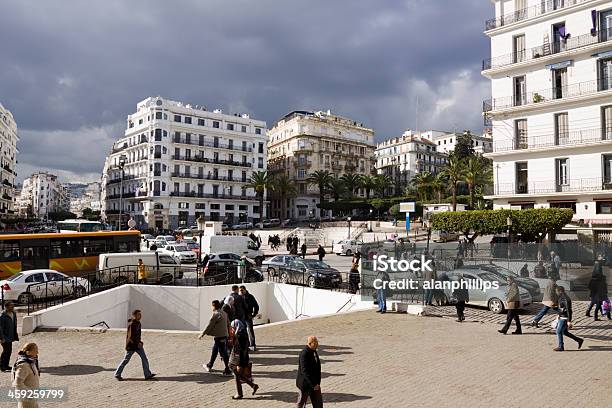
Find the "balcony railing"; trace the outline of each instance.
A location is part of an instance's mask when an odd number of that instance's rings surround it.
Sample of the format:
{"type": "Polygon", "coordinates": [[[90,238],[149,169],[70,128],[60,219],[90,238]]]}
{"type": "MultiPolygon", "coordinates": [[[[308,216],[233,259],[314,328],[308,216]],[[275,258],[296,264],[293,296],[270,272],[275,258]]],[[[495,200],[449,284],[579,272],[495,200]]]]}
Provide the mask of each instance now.
{"type": "Polygon", "coordinates": [[[535,136],[528,136],[526,140],[519,139],[499,141],[494,142],[493,151],[498,152],[549,147],[594,143],[605,141],[612,141],[612,127],[608,128],[597,128],[577,130],[563,133],[556,135],[552,134],[535,136]]]}
{"type": "MultiPolygon", "coordinates": [[[[130,175],[126,175],[122,178],[124,182],[136,179],[137,178],[141,178],[141,176],[130,175]]],[[[107,182],[106,185],[116,184],[121,182],[121,178],[114,178],[116,179],[112,179],[107,182]]]]}
{"type": "Polygon", "coordinates": [[[547,50],[543,45],[504,55],[483,60],[482,69],[485,70],[511,65],[517,63],[528,61],[540,58],[545,56],[552,55],[589,46],[595,44],[612,41],[612,28],[599,31],[594,31],[590,33],[580,35],[575,37],[571,37],[558,43],[552,43],[547,50]]]}
{"type": "Polygon", "coordinates": [[[555,193],[565,192],[574,193],[595,192],[612,190],[612,178],[585,178],[583,179],[573,179],[567,180],[562,183],[556,180],[543,180],[514,183],[503,183],[494,185],[494,191],[495,195],[527,195],[555,193]]]}
{"type": "Polygon", "coordinates": [[[208,141],[201,141],[197,138],[192,138],[188,139],[184,137],[179,137],[181,138],[174,137],[172,142],[177,143],[198,146],[216,148],[229,150],[236,151],[247,152],[251,152],[254,150],[250,147],[246,146],[233,145],[221,143],[216,143],[208,141]]]}
{"type": "Polygon", "coordinates": [[[591,0],[548,0],[546,1],[542,1],[541,4],[514,11],[516,12],[506,14],[498,18],[487,20],[485,24],[485,30],[490,30],[542,15],[557,10],[569,7],[578,4],[591,0]]]}
{"type": "Polygon", "coordinates": [[[294,161],[293,165],[295,166],[293,167],[311,167],[312,165],[312,161],[294,161]]]}
{"type": "Polygon", "coordinates": [[[176,197],[207,198],[222,199],[245,200],[255,200],[258,198],[254,196],[240,195],[221,194],[207,193],[201,193],[193,191],[191,192],[171,192],[170,196],[176,197]]]}
{"type": "Polygon", "coordinates": [[[192,161],[192,162],[207,163],[225,165],[245,167],[251,167],[252,165],[251,163],[216,159],[218,160],[197,156],[193,156],[173,155],[172,158],[173,160],[192,161]]]}
{"type": "Polygon", "coordinates": [[[216,176],[213,174],[209,174],[205,175],[201,174],[189,173],[174,172],[170,174],[173,177],[185,178],[189,178],[203,180],[224,181],[243,182],[247,182],[247,178],[236,177],[220,176],[216,176]]]}
{"type": "Polygon", "coordinates": [[[606,80],[597,80],[578,83],[560,87],[554,87],[542,90],[529,92],[512,96],[491,99],[483,102],[483,112],[486,112],[526,105],[532,105],[548,101],[580,96],[585,96],[612,89],[612,79],[606,80]]]}

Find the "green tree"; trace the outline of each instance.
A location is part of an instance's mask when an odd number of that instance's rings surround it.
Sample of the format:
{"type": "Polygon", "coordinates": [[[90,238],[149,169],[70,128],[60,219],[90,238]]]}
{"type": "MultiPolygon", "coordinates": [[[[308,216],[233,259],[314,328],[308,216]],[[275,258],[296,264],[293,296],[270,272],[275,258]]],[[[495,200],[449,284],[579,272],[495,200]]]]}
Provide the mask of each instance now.
{"type": "Polygon", "coordinates": [[[391,184],[391,180],[388,176],[384,174],[380,174],[380,175],[375,176],[375,181],[374,192],[375,190],[377,196],[383,198],[381,197],[385,197],[385,191],[391,184]]]}
{"type": "Polygon", "coordinates": [[[329,171],[323,170],[319,170],[310,174],[306,181],[311,185],[316,185],[319,190],[319,202],[320,210],[324,208],[325,195],[329,187],[331,181],[333,177],[329,171]]]}
{"type": "Polygon", "coordinates": [[[361,177],[361,184],[360,186],[365,189],[366,194],[366,198],[369,199],[371,191],[376,187],[376,177],[371,175],[365,175],[361,177]]]}
{"type": "Polygon", "coordinates": [[[462,134],[456,135],[456,142],[454,150],[454,154],[460,159],[464,159],[474,155],[474,150],[472,145],[473,141],[471,131],[467,130],[462,134]]]}
{"type": "Polygon", "coordinates": [[[429,172],[420,172],[413,176],[413,178],[409,181],[413,185],[418,197],[423,201],[427,201],[429,199],[430,193],[432,190],[431,184],[433,180],[434,176],[429,172]]]}
{"type": "Polygon", "coordinates": [[[287,199],[293,197],[297,194],[297,190],[294,183],[290,180],[284,175],[274,179],[273,182],[274,186],[273,190],[278,194],[280,200],[281,206],[281,219],[286,218],[286,203],[287,199]]]}
{"type": "Polygon", "coordinates": [[[475,209],[475,191],[478,186],[482,186],[490,184],[492,177],[492,165],[488,160],[479,155],[475,155],[468,158],[465,162],[463,178],[468,187],[469,196],[470,198],[469,202],[470,208],[475,209]]]}
{"type": "Polygon", "coordinates": [[[432,191],[436,194],[438,203],[441,203],[443,198],[443,193],[447,190],[448,182],[446,173],[442,172],[438,172],[431,180],[430,184],[432,191]]]}
{"type": "Polygon", "coordinates": [[[452,202],[453,211],[456,211],[457,205],[457,188],[458,184],[464,180],[464,165],[462,160],[455,154],[451,153],[448,158],[445,166],[443,171],[447,178],[448,182],[448,186],[451,192],[452,198],[451,204],[452,202]]]}
{"type": "Polygon", "coordinates": [[[355,192],[361,185],[361,176],[357,174],[353,173],[347,173],[342,175],[340,179],[342,181],[349,196],[349,197],[353,197],[355,192]]]}
{"type": "Polygon", "coordinates": [[[330,193],[333,197],[334,201],[338,201],[341,196],[346,192],[346,186],[341,178],[336,177],[332,177],[328,185],[330,193]]]}
{"type": "Polygon", "coordinates": [[[267,189],[273,189],[274,185],[271,177],[267,171],[257,171],[252,174],[248,183],[243,188],[253,188],[259,200],[259,215],[260,213],[259,221],[263,224],[264,214],[264,199],[265,193],[267,189]]]}

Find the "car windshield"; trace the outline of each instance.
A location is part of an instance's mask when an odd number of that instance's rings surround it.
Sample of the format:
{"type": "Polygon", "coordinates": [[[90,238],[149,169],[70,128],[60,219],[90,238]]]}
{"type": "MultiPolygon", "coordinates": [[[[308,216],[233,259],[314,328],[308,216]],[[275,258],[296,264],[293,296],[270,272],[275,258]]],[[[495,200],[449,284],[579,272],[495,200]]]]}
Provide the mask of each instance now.
{"type": "Polygon", "coordinates": [[[185,245],[175,245],[175,250],[179,252],[185,251],[189,251],[189,248],[185,245]]]}
{"type": "Polygon", "coordinates": [[[323,262],[321,261],[309,259],[302,260],[302,261],[308,268],[319,269],[324,269],[329,268],[329,266],[323,262]]]}
{"type": "Polygon", "coordinates": [[[482,269],[499,275],[500,274],[504,276],[513,275],[511,276],[519,277],[517,276],[519,275],[512,271],[494,264],[489,264],[491,265],[484,265],[480,268],[482,269]]]}
{"type": "Polygon", "coordinates": [[[479,275],[477,276],[483,280],[493,282],[497,282],[505,286],[506,282],[506,281],[502,279],[498,278],[500,277],[495,274],[490,272],[482,272],[478,274],[479,275]]]}
{"type": "Polygon", "coordinates": [[[10,281],[14,281],[21,277],[24,274],[22,273],[18,273],[13,275],[6,280],[10,281]]]}

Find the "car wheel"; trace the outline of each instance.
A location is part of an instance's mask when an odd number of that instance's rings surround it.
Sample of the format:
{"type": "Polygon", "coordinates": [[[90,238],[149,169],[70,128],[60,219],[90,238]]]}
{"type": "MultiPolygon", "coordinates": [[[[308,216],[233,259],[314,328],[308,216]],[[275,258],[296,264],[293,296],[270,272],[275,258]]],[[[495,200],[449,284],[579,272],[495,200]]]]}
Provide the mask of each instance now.
{"type": "Polygon", "coordinates": [[[79,285],[75,287],[74,292],[74,297],[79,298],[77,297],[82,297],[86,295],[86,290],[83,286],[79,285]]]}
{"type": "Polygon", "coordinates": [[[285,272],[284,272],[280,275],[280,279],[281,283],[287,284],[289,280],[288,278],[288,274],[285,272]]]}
{"type": "Polygon", "coordinates": [[[160,279],[159,283],[162,285],[168,285],[172,283],[173,279],[173,278],[172,274],[163,274],[160,279]]]}
{"type": "Polygon", "coordinates": [[[275,277],[276,276],[276,272],[274,268],[270,267],[267,270],[268,275],[271,276],[275,277]]]}
{"type": "Polygon", "coordinates": [[[352,254],[352,252],[349,248],[346,252],[346,256],[351,256],[352,254]]]}
{"type": "Polygon", "coordinates": [[[26,292],[19,295],[17,299],[17,302],[21,304],[26,304],[33,303],[34,299],[34,298],[33,294],[29,293],[26,292]]]}
{"type": "Polygon", "coordinates": [[[311,275],[308,279],[308,286],[311,288],[316,288],[316,279],[312,276],[311,275]]]}
{"type": "Polygon", "coordinates": [[[488,303],[488,307],[491,312],[499,314],[503,313],[504,309],[504,307],[503,303],[500,299],[496,298],[491,298],[488,303]]]}

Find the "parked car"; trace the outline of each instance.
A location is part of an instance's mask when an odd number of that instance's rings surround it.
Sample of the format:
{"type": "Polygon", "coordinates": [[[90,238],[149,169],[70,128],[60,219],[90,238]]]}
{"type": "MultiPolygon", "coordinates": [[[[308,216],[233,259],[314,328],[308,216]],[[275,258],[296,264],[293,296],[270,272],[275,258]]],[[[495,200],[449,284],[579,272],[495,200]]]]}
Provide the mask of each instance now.
{"type": "Polygon", "coordinates": [[[176,241],[175,237],[170,235],[165,235],[163,236],[158,236],[156,237],[154,242],[156,245],[158,249],[164,248],[168,245],[172,243],[175,243],[176,241]]]}
{"type": "Polygon", "coordinates": [[[435,242],[445,243],[446,242],[453,241],[457,241],[459,238],[459,234],[455,233],[456,232],[438,231],[434,231],[432,240],[435,242]]]}
{"type": "Polygon", "coordinates": [[[528,291],[534,302],[541,301],[543,296],[537,281],[531,278],[523,277],[508,269],[492,263],[490,264],[482,264],[464,267],[465,268],[475,268],[488,271],[495,274],[501,279],[505,281],[508,276],[512,276],[515,280],[518,286],[528,291]]]}
{"type": "Polygon", "coordinates": [[[148,252],[116,253],[100,254],[96,279],[97,283],[102,284],[111,284],[132,283],[136,281],[137,275],[136,275],[138,260],[142,259],[144,264],[147,268],[147,283],[156,284],[170,284],[176,279],[181,279],[183,275],[179,262],[173,257],[160,251],[152,251],[148,252]]]}
{"type": "Polygon", "coordinates": [[[363,242],[359,240],[341,240],[333,245],[332,251],[338,255],[343,255],[350,256],[357,252],[357,251],[361,252],[361,248],[363,244],[363,242]]]}
{"type": "Polygon", "coordinates": [[[17,273],[5,280],[0,281],[4,300],[8,300],[15,301],[22,304],[31,302],[34,300],[64,296],[71,295],[82,296],[86,294],[89,289],[90,284],[87,279],[76,277],[71,277],[57,271],[49,269],[36,269],[17,273]]]}
{"type": "Polygon", "coordinates": [[[211,254],[203,273],[203,280],[205,285],[231,284],[235,284],[243,282],[259,282],[263,280],[263,275],[260,271],[256,269],[254,264],[246,259],[229,259],[228,254],[211,254]],[[246,273],[243,278],[238,276],[238,269],[241,262],[245,262],[246,273]]]}
{"type": "MultiPolygon", "coordinates": [[[[497,289],[491,288],[485,291],[478,289],[468,289],[469,297],[469,305],[482,306],[486,307],[492,312],[502,314],[507,308],[506,295],[508,290],[508,286],[506,280],[501,278],[497,275],[485,270],[468,268],[463,268],[450,271],[444,272],[450,281],[459,281],[459,274],[463,274],[464,280],[469,280],[495,282],[499,283],[497,289]]],[[[532,303],[532,299],[528,291],[519,286],[520,300],[520,309],[532,303]]],[[[444,293],[447,301],[453,297],[450,289],[445,289],[444,293]]]]}
{"type": "Polygon", "coordinates": [[[195,253],[185,244],[181,243],[171,243],[167,245],[164,248],[157,251],[162,254],[166,254],[171,256],[181,264],[195,264],[197,261],[197,257],[195,253]]]}
{"type": "Polygon", "coordinates": [[[302,284],[314,288],[322,287],[331,288],[340,286],[342,282],[342,278],[340,272],[321,261],[313,259],[302,259],[297,257],[290,260],[286,266],[279,267],[280,281],[284,283],[302,284]]]}
{"type": "Polygon", "coordinates": [[[279,271],[280,267],[288,266],[291,260],[298,257],[297,255],[276,255],[271,258],[267,259],[262,262],[262,267],[264,271],[267,271],[270,276],[277,276],[279,271]]]}

